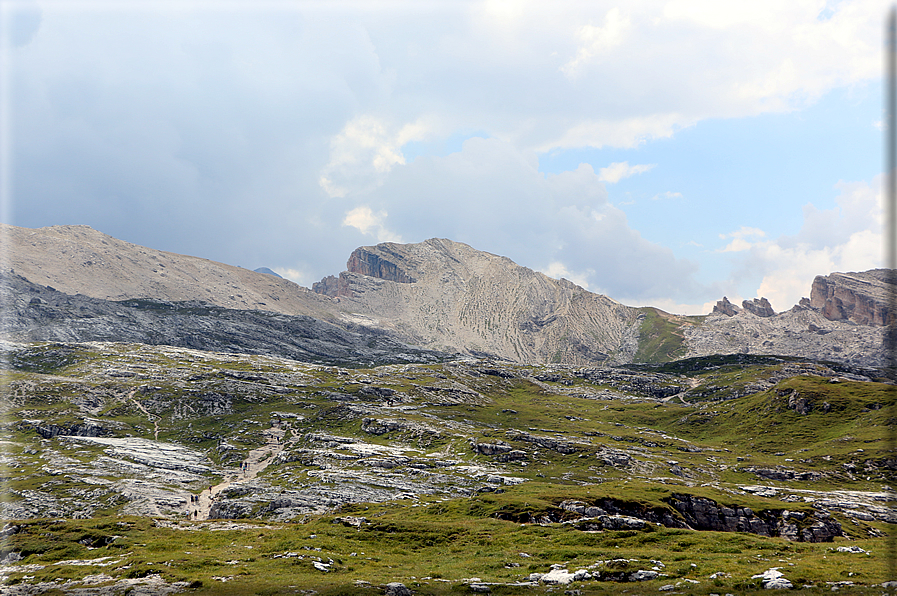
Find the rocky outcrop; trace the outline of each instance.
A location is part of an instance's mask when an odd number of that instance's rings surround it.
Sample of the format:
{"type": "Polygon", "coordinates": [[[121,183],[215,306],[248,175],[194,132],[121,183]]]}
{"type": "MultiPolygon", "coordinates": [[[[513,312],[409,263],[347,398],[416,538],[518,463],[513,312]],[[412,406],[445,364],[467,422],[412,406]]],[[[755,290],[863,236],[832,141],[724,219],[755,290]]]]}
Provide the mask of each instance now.
{"type": "Polygon", "coordinates": [[[756,512],[746,507],[726,507],[708,498],[686,494],[674,494],[665,500],[682,515],[690,527],[697,530],[725,531],[732,532],[741,531],[767,536],[779,536],[788,540],[806,542],[828,542],[843,534],[840,524],[828,514],[823,512],[809,513],[771,510],[756,512]]]}
{"type": "MultiPolygon", "coordinates": [[[[416,280],[410,276],[395,263],[377,254],[362,247],[357,249],[351,254],[347,263],[347,268],[349,272],[399,283],[414,283],[416,280]]],[[[378,245],[381,251],[388,251],[391,244],[378,245]]]]}
{"type": "Polygon", "coordinates": [[[764,296],[758,299],[756,298],[751,301],[745,300],[742,303],[743,309],[759,317],[771,317],[776,314],[768,301],[764,296]]]}
{"type": "Polygon", "coordinates": [[[737,314],[740,310],[739,308],[728,301],[727,297],[724,296],[722,299],[717,302],[713,309],[712,314],[720,314],[731,317],[737,314]]]}
{"type": "Polygon", "coordinates": [[[343,297],[351,297],[352,295],[349,285],[344,277],[327,276],[320,281],[312,284],[312,291],[318,294],[325,295],[332,298],[343,297]]]}
{"type": "Polygon", "coordinates": [[[893,272],[883,268],[864,272],[835,273],[825,276],[817,276],[813,281],[809,303],[811,307],[820,311],[826,319],[834,321],[849,321],[862,325],[884,326],[887,322],[889,310],[888,301],[889,292],[894,291],[895,279],[893,272]]]}
{"type": "Polygon", "coordinates": [[[38,425],[35,429],[39,435],[46,439],[62,436],[97,437],[111,435],[112,431],[98,424],[88,421],[82,424],[75,424],[67,427],[54,424],[42,425],[38,425]]]}

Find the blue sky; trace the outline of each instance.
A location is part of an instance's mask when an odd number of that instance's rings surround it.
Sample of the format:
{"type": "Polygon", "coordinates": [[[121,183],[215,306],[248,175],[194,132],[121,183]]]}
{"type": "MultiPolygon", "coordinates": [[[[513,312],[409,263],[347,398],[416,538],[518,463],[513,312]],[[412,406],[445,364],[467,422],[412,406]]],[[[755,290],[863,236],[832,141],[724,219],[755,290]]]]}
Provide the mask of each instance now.
{"type": "Polygon", "coordinates": [[[865,0],[724,3],[701,0],[543,3],[524,0],[468,2],[54,2],[3,1],[4,221],[26,227],[82,223],[131,242],[253,268],[265,265],[304,285],[341,270],[352,248],[384,241],[415,242],[436,236],[462,241],[632,305],[649,304],[679,313],[706,313],[723,294],[734,302],[765,295],[781,311],[807,295],[814,275],[881,266],[881,63],[885,2],[865,0]]]}

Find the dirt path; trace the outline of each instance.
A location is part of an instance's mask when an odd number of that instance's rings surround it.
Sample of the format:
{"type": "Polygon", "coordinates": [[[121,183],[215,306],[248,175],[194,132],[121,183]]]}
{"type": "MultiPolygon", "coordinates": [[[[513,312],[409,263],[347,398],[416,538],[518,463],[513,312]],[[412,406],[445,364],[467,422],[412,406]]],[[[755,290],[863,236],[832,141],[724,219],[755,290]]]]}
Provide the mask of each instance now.
{"type": "Polygon", "coordinates": [[[228,471],[222,482],[205,490],[200,494],[198,503],[190,503],[190,508],[194,512],[190,519],[208,520],[213,505],[221,492],[229,487],[254,479],[263,470],[284,450],[284,444],[283,437],[286,429],[279,427],[272,427],[264,431],[266,439],[266,445],[250,451],[247,458],[243,461],[244,469],[228,471]]]}
{"type": "Polygon", "coordinates": [[[662,399],[661,401],[666,402],[677,399],[678,398],[683,404],[690,405],[684,398],[688,391],[688,390],[693,389],[700,385],[702,383],[696,379],[688,378],[687,381],[689,385],[689,389],[668,397],[662,399]]]}
{"type": "Polygon", "coordinates": [[[158,440],[159,427],[158,426],[159,417],[148,412],[142,404],[133,397],[140,388],[139,387],[132,390],[127,397],[135,406],[147,416],[148,420],[154,424],[154,440],[158,440]]]}

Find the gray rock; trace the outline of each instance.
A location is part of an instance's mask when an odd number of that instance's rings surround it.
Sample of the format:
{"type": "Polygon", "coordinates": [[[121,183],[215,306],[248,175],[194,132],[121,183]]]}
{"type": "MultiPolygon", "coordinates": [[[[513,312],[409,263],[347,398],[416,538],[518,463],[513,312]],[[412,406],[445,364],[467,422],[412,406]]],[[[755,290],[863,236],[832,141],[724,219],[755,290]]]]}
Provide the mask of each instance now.
{"type": "Polygon", "coordinates": [[[739,308],[728,301],[727,297],[724,296],[721,300],[717,302],[712,311],[712,314],[721,314],[730,317],[735,316],[739,312],[739,308]]]}
{"type": "Polygon", "coordinates": [[[776,314],[767,299],[765,297],[758,299],[754,298],[752,301],[744,300],[742,303],[744,310],[757,316],[765,318],[774,316],[776,314]]]}
{"type": "Polygon", "coordinates": [[[391,582],[386,585],[385,596],[412,596],[413,594],[412,590],[407,587],[403,584],[398,582],[391,582]]]}

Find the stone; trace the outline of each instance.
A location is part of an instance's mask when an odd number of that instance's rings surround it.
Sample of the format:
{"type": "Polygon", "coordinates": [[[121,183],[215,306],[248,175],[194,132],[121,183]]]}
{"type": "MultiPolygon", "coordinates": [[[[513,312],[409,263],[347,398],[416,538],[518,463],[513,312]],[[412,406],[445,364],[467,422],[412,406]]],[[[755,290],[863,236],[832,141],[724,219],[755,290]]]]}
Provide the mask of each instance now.
{"type": "Polygon", "coordinates": [[[553,569],[540,577],[539,581],[546,584],[551,584],[566,585],[574,581],[575,574],[568,571],[562,568],[556,568],[558,569],[553,569]]]}
{"type": "Polygon", "coordinates": [[[647,581],[652,580],[658,577],[658,572],[650,570],[639,570],[629,575],[629,581],[647,581]]]}
{"type": "Polygon", "coordinates": [[[730,317],[735,316],[740,310],[739,308],[728,301],[727,297],[724,296],[721,300],[717,302],[713,309],[711,314],[721,314],[730,317]]]}
{"type": "Polygon", "coordinates": [[[766,589],[789,589],[793,588],[792,583],[788,580],[782,577],[783,578],[777,578],[764,583],[763,586],[766,589]]]}
{"type": "Polygon", "coordinates": [[[889,310],[888,301],[889,292],[894,290],[895,276],[886,269],[876,269],[864,272],[834,273],[827,276],[818,276],[814,279],[811,290],[810,306],[820,311],[825,318],[833,321],[848,320],[861,325],[884,326],[887,322],[889,310]]]}
{"type": "Polygon", "coordinates": [[[759,299],[753,299],[752,301],[744,300],[742,303],[743,309],[759,317],[765,318],[775,316],[775,313],[767,299],[763,297],[759,299]]]}
{"type": "Polygon", "coordinates": [[[868,552],[860,547],[850,545],[852,546],[841,546],[837,547],[836,551],[840,552],[864,554],[868,552]]]}
{"type": "Polygon", "coordinates": [[[391,582],[386,585],[385,596],[412,596],[413,594],[412,590],[407,587],[402,583],[398,582],[391,582]]]}

